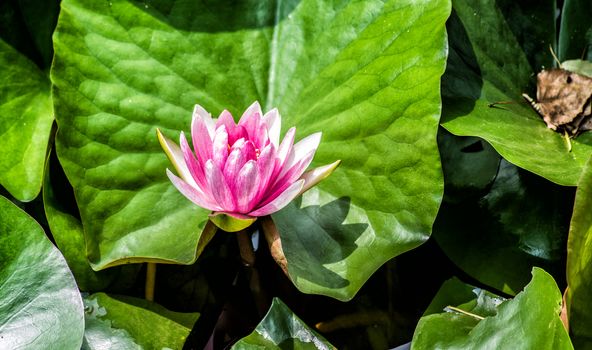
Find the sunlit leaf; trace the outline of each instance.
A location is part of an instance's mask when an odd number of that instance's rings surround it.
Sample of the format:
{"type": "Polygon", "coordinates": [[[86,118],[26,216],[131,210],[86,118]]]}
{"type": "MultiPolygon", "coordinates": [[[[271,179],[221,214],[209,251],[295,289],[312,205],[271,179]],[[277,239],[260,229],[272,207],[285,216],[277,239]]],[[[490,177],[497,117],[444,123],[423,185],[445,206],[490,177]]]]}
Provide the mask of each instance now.
{"type": "Polygon", "coordinates": [[[439,83],[446,59],[445,23],[450,7],[449,1],[370,1],[349,3],[305,0],[299,2],[251,1],[238,4],[229,0],[208,4],[180,1],[125,2],[98,2],[87,0],[64,0],[55,38],[56,55],[52,72],[53,89],[58,126],[57,153],[73,186],[80,209],[91,264],[97,269],[128,262],[159,261],[188,264],[196,259],[196,246],[208,212],[196,208],[170,185],[163,170],[170,166],[155,137],[157,126],[170,138],[176,139],[180,131],[188,132],[193,104],[198,103],[217,116],[225,107],[236,116],[257,99],[266,111],[278,106],[282,117],[282,130],[297,125],[297,139],[320,130],[324,135],[313,166],[344,160],[338,170],[315,190],[273,218],[280,228],[292,280],[303,292],[327,294],[345,300],[351,298],[372,273],[387,260],[427,240],[442,194],[442,180],[435,138],[440,109],[439,83]]]}
{"type": "Polygon", "coordinates": [[[233,350],[264,349],[291,349],[298,350],[311,349],[327,350],[335,348],[321,336],[309,327],[301,320],[278,298],[274,298],[271,306],[267,314],[251,334],[237,342],[232,348],[233,350]]]}
{"type": "Polygon", "coordinates": [[[567,276],[568,284],[567,303],[569,318],[570,330],[573,335],[574,344],[578,348],[586,348],[592,346],[592,330],[590,326],[592,322],[592,301],[589,296],[592,286],[592,256],[590,252],[592,248],[592,218],[590,214],[592,209],[592,157],[582,174],[576,194],[576,199],[570,228],[567,252],[567,276]]]}
{"type": "Polygon", "coordinates": [[[32,62],[5,42],[0,39],[0,135],[3,139],[0,143],[0,185],[4,186],[13,196],[22,201],[30,201],[36,197],[40,190],[42,181],[44,165],[53,118],[53,114],[50,95],[50,85],[46,75],[32,62]]]}
{"type": "Polygon", "coordinates": [[[541,269],[535,267],[532,272],[533,277],[530,283],[513,299],[506,301],[480,289],[468,286],[463,288],[457,281],[447,282],[440,291],[434,304],[451,306],[457,309],[446,308],[439,313],[426,314],[420,320],[413,337],[411,349],[569,349],[573,349],[570,339],[559,317],[562,297],[553,278],[541,269]],[[475,294],[469,299],[469,289],[475,294]]]}
{"type": "Polygon", "coordinates": [[[44,349],[50,346],[57,349],[75,349],[80,347],[84,329],[82,300],[74,279],[63,257],[47,238],[41,228],[34,220],[5,198],[0,195],[0,349],[44,349]]]}
{"type": "Polygon", "coordinates": [[[142,299],[120,296],[112,296],[102,293],[97,293],[85,299],[86,315],[86,328],[83,349],[95,350],[102,349],[161,349],[165,348],[174,349],[182,349],[184,343],[199,315],[198,313],[186,313],[172,312],[157,304],[142,299]]]}
{"type": "MultiPolygon", "coordinates": [[[[573,147],[571,153],[562,135],[547,128],[542,119],[529,104],[523,103],[522,92],[535,97],[535,74],[544,67],[531,67],[525,52],[516,39],[510,25],[494,1],[458,0],[453,3],[455,14],[448,23],[450,46],[450,54],[446,73],[443,77],[443,113],[442,126],[454,134],[462,136],[477,136],[486,140],[507,160],[520,167],[535,173],[561,185],[575,185],[586,161],[592,153],[592,134],[582,134],[571,142],[573,147]],[[489,104],[497,102],[512,102],[493,106],[489,104]]],[[[548,18],[555,18],[551,7],[548,12],[548,18]]],[[[523,21],[534,20],[526,16],[523,21]]]]}

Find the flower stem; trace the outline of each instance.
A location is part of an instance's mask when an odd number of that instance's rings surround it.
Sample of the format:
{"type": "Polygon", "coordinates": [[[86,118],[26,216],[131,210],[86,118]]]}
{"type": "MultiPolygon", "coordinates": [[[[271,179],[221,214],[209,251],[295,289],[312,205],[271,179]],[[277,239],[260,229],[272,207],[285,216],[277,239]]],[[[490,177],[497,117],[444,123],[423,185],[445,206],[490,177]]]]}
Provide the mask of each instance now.
{"type": "Polygon", "coordinates": [[[146,275],[145,292],[145,299],[149,301],[154,301],[155,280],[156,274],[156,263],[148,262],[147,265],[146,275]]]}
{"type": "Polygon", "coordinates": [[[245,229],[240,231],[236,233],[238,242],[241,259],[242,262],[245,267],[252,267],[255,263],[255,255],[249,233],[249,231],[245,229]]]}
{"type": "Polygon", "coordinates": [[[259,315],[262,316],[266,313],[269,304],[267,300],[266,294],[261,285],[258,269],[255,266],[255,254],[251,240],[250,231],[245,229],[241,231],[237,232],[237,238],[242,264],[246,270],[249,282],[249,286],[257,308],[259,315]]]}

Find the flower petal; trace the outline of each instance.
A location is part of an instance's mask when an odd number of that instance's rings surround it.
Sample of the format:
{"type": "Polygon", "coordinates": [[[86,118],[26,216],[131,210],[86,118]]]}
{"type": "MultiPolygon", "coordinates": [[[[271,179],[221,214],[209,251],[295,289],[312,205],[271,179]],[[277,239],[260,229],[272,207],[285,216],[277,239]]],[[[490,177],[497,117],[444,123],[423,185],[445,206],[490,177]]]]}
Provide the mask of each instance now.
{"type": "Polygon", "coordinates": [[[336,162],[326,165],[315,168],[308,171],[303,174],[300,178],[306,182],[300,192],[301,195],[303,193],[314,186],[321,181],[328,177],[340,164],[341,160],[336,161],[336,162]]]}
{"type": "Polygon", "coordinates": [[[269,139],[267,131],[267,125],[262,122],[262,115],[261,108],[258,102],[256,101],[244,112],[239,121],[238,125],[244,127],[248,135],[248,138],[254,143],[257,148],[261,149],[265,146],[269,139]]]}
{"type": "Polygon", "coordinates": [[[202,191],[206,192],[207,188],[207,184],[203,168],[199,162],[197,162],[185,136],[184,132],[181,132],[180,137],[180,141],[181,151],[183,155],[185,164],[189,170],[191,176],[191,180],[184,179],[187,183],[194,187],[199,187],[202,191]]]}
{"type": "Polygon", "coordinates": [[[288,156],[287,160],[284,164],[284,169],[290,168],[297,163],[311,152],[315,152],[318,148],[322,134],[321,132],[317,132],[308,136],[301,140],[293,146],[292,150],[288,156]]]}
{"type": "Polygon", "coordinates": [[[221,170],[223,169],[228,156],[228,134],[224,125],[221,125],[216,131],[213,142],[212,158],[217,167],[221,170]]]}
{"type": "Polygon", "coordinates": [[[234,179],[238,176],[239,172],[245,164],[249,160],[256,158],[255,148],[252,142],[248,141],[247,143],[243,142],[241,146],[233,147],[225,163],[223,171],[225,178],[230,179],[234,179]]]}
{"type": "MultiPolygon", "coordinates": [[[[293,127],[288,130],[283,139],[278,149],[277,154],[277,170],[281,169],[286,161],[286,160],[291,152],[294,143],[295,133],[296,129],[293,127]]],[[[279,172],[278,170],[274,172],[279,172]]]]}
{"type": "Polygon", "coordinates": [[[182,194],[191,201],[197,205],[203,208],[214,211],[219,211],[223,209],[220,206],[213,202],[202,192],[198,189],[191,186],[180,178],[175,175],[168,169],[166,169],[166,173],[170,180],[177,189],[182,194]]]}
{"type": "Polygon", "coordinates": [[[194,108],[192,119],[192,124],[195,123],[196,119],[201,120],[206,127],[211,141],[214,137],[215,127],[215,123],[211,116],[211,114],[205,110],[201,105],[196,104],[194,108]]]}
{"type": "Polygon", "coordinates": [[[209,187],[216,202],[222,209],[219,211],[231,212],[235,211],[235,202],[234,197],[222,172],[222,170],[215,165],[213,160],[209,159],[205,165],[205,172],[209,187]]]}
{"type": "Polygon", "coordinates": [[[262,216],[269,215],[280,210],[292,201],[300,192],[304,184],[304,180],[299,180],[294,183],[272,201],[260,208],[247,214],[253,216],[262,216]]]}
{"type": "Polygon", "coordinates": [[[194,184],[193,178],[185,161],[183,153],[181,149],[174,142],[163,135],[159,129],[157,129],[157,136],[160,143],[168,158],[171,162],[175,168],[180,177],[184,180],[191,184],[194,184]]]}
{"type": "Polygon", "coordinates": [[[250,160],[243,166],[235,180],[234,192],[236,196],[237,208],[236,212],[242,213],[246,213],[251,210],[256,204],[253,200],[257,193],[259,181],[259,169],[256,160],[250,160]]]}
{"type": "Polygon", "coordinates": [[[194,148],[197,159],[201,164],[203,166],[207,160],[212,158],[212,144],[215,133],[215,131],[210,129],[214,127],[214,123],[208,113],[205,117],[202,113],[206,111],[198,105],[196,105],[191,127],[191,135],[194,148]],[[197,112],[202,110],[203,112],[197,112]]]}
{"type": "Polygon", "coordinates": [[[281,128],[281,117],[277,109],[275,108],[266,113],[263,117],[263,121],[266,125],[268,130],[268,136],[271,143],[273,143],[276,148],[279,147],[280,134],[281,128]]]}

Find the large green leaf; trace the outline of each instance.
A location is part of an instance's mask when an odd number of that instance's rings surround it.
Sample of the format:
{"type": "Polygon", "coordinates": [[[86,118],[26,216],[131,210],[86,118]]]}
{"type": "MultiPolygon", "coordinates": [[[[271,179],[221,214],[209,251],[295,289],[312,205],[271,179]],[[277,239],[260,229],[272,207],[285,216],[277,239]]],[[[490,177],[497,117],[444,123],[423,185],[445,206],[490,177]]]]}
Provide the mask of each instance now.
{"type": "Polygon", "coordinates": [[[590,214],[592,209],[592,157],[587,164],[578,186],[568,240],[567,269],[568,290],[566,299],[568,311],[570,327],[574,343],[579,348],[588,348],[592,346],[592,330],[590,326],[592,322],[592,301],[589,294],[592,289],[592,249],[592,218],[590,214]]]}
{"type": "Polygon", "coordinates": [[[199,315],[198,313],[184,313],[172,312],[157,304],[141,299],[120,296],[116,297],[101,293],[97,293],[85,299],[86,313],[86,326],[83,349],[148,349],[182,349],[184,343],[199,315]]]}
{"type": "Polygon", "coordinates": [[[561,61],[571,59],[586,58],[592,61],[592,22],[590,19],[592,16],[592,3],[588,0],[565,0],[561,14],[561,25],[559,39],[558,54],[561,61]]]}
{"type": "Polygon", "coordinates": [[[299,138],[316,131],[323,131],[323,139],[314,161],[316,165],[343,159],[341,167],[315,191],[305,194],[300,207],[294,204],[274,217],[281,231],[293,281],[301,290],[348,299],[383,262],[427,240],[442,194],[442,180],[435,137],[440,108],[439,78],[443,71],[447,53],[444,26],[450,7],[449,1],[370,1],[346,3],[338,1],[269,1],[198,3],[189,1],[149,2],[64,0],[55,38],[56,53],[52,76],[58,125],[57,152],[76,193],[85,232],[89,259],[96,269],[131,261],[152,259],[191,264],[206,215],[175,191],[163,173],[169,165],[154,136],[156,126],[171,138],[189,129],[192,107],[197,102],[216,115],[226,107],[236,116],[255,100],[261,101],[266,110],[277,105],[283,117],[283,130],[296,124],[299,138]],[[315,278],[325,274],[335,278],[315,278]]]}
{"type": "Polygon", "coordinates": [[[310,328],[301,320],[278,298],[274,298],[271,306],[268,312],[263,319],[251,334],[234,344],[232,349],[236,350],[263,349],[287,349],[302,350],[306,349],[310,350],[315,349],[324,350],[335,349],[332,345],[316,332],[310,328]]]}
{"type": "MultiPolygon", "coordinates": [[[[540,266],[556,275],[562,275],[564,267],[564,254],[570,216],[573,203],[573,189],[559,186],[537,176],[522,170],[507,162],[502,160],[497,176],[489,189],[481,196],[456,202],[447,201],[442,204],[434,226],[434,237],[449,258],[464,271],[482,283],[509,294],[515,294],[525,286],[530,279],[530,272],[533,266],[540,266]]],[[[445,174],[455,171],[449,168],[450,164],[444,164],[445,174]]]]}
{"type": "Polygon", "coordinates": [[[2,139],[0,143],[0,185],[4,186],[13,196],[22,201],[29,201],[36,197],[40,190],[43,176],[44,163],[53,117],[48,78],[36,65],[5,42],[0,38],[0,135],[2,139]]]}
{"type": "MultiPolygon", "coordinates": [[[[452,133],[463,136],[478,136],[489,142],[504,158],[518,166],[533,172],[561,185],[575,185],[585,162],[592,153],[592,134],[584,134],[572,141],[573,149],[570,153],[563,138],[559,133],[549,130],[538,114],[527,103],[519,103],[523,100],[520,94],[527,92],[534,97],[534,85],[533,71],[525,53],[495,1],[459,0],[453,4],[456,15],[452,16],[448,24],[450,44],[450,52],[447,71],[443,78],[443,126],[452,133]],[[519,102],[490,108],[489,104],[497,101],[514,101],[519,102]]],[[[553,18],[554,12],[549,10],[548,17],[553,18]]],[[[525,16],[524,21],[533,21],[529,17],[525,16]]],[[[534,67],[538,71],[542,67],[534,67]]]]}
{"type": "Polygon", "coordinates": [[[47,238],[41,228],[34,220],[5,198],[0,195],[0,349],[45,349],[49,347],[57,349],[75,349],[80,347],[84,329],[82,300],[74,279],[63,257],[47,238]]]}
{"type": "Polygon", "coordinates": [[[447,282],[439,292],[432,306],[432,310],[421,318],[415,331],[410,349],[569,349],[573,349],[570,339],[559,317],[561,306],[561,294],[553,278],[542,269],[534,268],[532,272],[533,277],[530,283],[514,299],[505,301],[479,289],[469,286],[462,288],[457,281],[447,282]],[[470,314],[448,309],[444,312],[434,314],[436,305],[443,306],[454,306],[470,314]],[[469,288],[475,294],[469,299],[469,288]]]}
{"type": "MultiPolygon", "coordinates": [[[[58,167],[56,158],[51,162],[48,156],[43,189],[43,200],[46,218],[55,242],[64,256],[70,268],[76,279],[77,284],[82,291],[95,291],[103,289],[114,279],[116,271],[112,269],[96,272],[91,267],[86,256],[86,252],[83,229],[79,218],[69,212],[66,206],[67,201],[65,197],[65,193],[71,193],[71,189],[63,188],[63,186],[68,184],[64,181],[54,181],[53,177],[58,175],[58,167]]],[[[62,175],[59,180],[66,180],[62,175]]]]}

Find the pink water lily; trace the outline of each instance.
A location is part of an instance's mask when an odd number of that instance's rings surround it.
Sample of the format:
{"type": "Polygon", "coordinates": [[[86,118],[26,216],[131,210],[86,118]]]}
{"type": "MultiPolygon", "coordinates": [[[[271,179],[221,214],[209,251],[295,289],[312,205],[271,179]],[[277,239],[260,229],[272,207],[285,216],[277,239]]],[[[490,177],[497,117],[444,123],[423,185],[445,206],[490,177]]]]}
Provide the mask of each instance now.
{"type": "Polygon", "coordinates": [[[180,136],[180,147],[165,137],[158,131],[159,140],[168,157],[175,167],[179,177],[167,169],[167,175],[175,187],[186,197],[198,206],[213,211],[212,218],[225,214],[232,222],[243,221],[244,225],[219,225],[225,220],[212,220],[219,226],[226,230],[233,230],[247,226],[258,217],[271,214],[281,209],[297,196],[328,176],[338,165],[340,161],[305,172],[312,160],[321,138],[321,133],[315,133],[294,144],[295,128],[289,128],[280,144],[281,118],[276,108],[263,115],[259,103],[255,102],[244,113],[237,125],[230,113],[224,110],[216,121],[202,106],[195,106],[191,128],[191,134],[194,150],[191,149],[183,132],[180,136]]]}

